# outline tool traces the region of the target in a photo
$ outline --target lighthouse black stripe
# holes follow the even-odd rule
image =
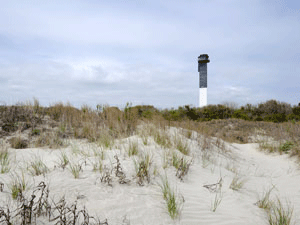
[[[198,63],[198,70],[200,74],[200,78],[199,80],[200,80],[199,84],[199,88],[207,88],[207,63]]]

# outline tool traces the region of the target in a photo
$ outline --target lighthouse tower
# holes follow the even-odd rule
[[[207,54],[203,54],[198,57],[198,63],[199,81],[199,107],[202,107],[207,105],[207,63],[209,63],[210,62],[209,57]]]

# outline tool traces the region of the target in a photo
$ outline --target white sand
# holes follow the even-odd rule
[[[290,158],[286,155],[266,154],[258,150],[258,144],[231,144],[225,143],[227,154],[220,150],[214,145],[210,151],[211,156],[209,162],[203,161],[200,147],[195,139],[186,139],[190,145],[193,162],[188,173],[181,182],[176,176],[176,169],[170,166],[164,170],[162,166],[163,156],[168,150],[162,148],[154,142],[153,138],[149,137],[147,146],[143,145],[142,139],[137,136],[133,136],[128,139],[121,140],[112,150],[105,150],[106,157],[103,163],[112,169],[116,165],[114,155],[118,156],[127,179],[131,180],[130,184],[119,184],[116,176],[112,172],[112,187],[100,182],[100,172],[93,172],[91,163],[94,159],[93,150],[99,151],[100,147],[85,141],[72,140],[69,147],[62,149],[35,148],[19,150],[9,149],[12,154],[13,169],[10,173],[0,174],[0,181],[5,184],[4,191],[0,193],[0,207],[9,204],[13,209],[15,201],[11,200],[10,190],[8,186],[12,178],[11,172],[21,174],[22,169],[31,188],[24,192],[26,196],[30,196],[34,187],[42,181],[49,185],[50,196],[56,203],[64,194],[70,205],[77,199],[79,207],[86,207],[90,215],[99,217],[103,222],[106,218],[109,224],[129,224],[134,225],[149,224],[184,224],[188,225],[211,224],[231,225],[236,224],[268,224],[266,213],[255,204],[263,193],[274,185],[275,187],[270,197],[274,200],[277,195],[285,206],[286,200],[294,207],[293,222],[300,223],[297,217],[300,213],[300,170],[294,159]],[[133,161],[137,156],[129,157],[127,153],[127,144],[129,139],[133,141],[138,140],[140,152],[150,152],[152,156],[151,173],[151,182],[142,186],[137,185],[135,177],[135,167]],[[177,193],[178,200],[183,202],[180,217],[174,220],[170,218],[160,187],[161,179],[159,175],[153,176],[154,167],[160,175],[166,174],[171,186]],[[59,158],[62,150],[70,157],[72,162],[87,162],[80,174],[79,179],[75,179],[70,171],[69,166],[64,170],[58,167]],[[34,176],[30,175],[26,169],[29,163],[34,160],[36,156],[40,157],[50,170],[46,175]],[[246,181],[240,190],[234,191],[228,187],[236,173]],[[221,177],[223,181],[220,193],[211,192],[202,185],[216,184]],[[220,197],[221,201],[215,212],[211,211],[216,194]],[[44,218],[38,218],[38,224],[51,224]],[[73,154],[77,150],[87,154],[79,154]],[[171,133],[180,132],[176,129],[172,129]]]

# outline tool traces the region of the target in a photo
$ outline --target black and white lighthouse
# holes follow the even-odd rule
[[[199,107],[202,107],[207,105],[207,63],[209,63],[210,62],[209,57],[207,54],[203,54],[198,57],[198,63],[199,81]]]

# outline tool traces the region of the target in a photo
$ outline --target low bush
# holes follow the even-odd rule
[[[28,141],[24,139],[23,139],[20,137],[14,137],[9,140],[9,141],[11,145],[12,148],[19,149],[24,149],[28,147]]]

